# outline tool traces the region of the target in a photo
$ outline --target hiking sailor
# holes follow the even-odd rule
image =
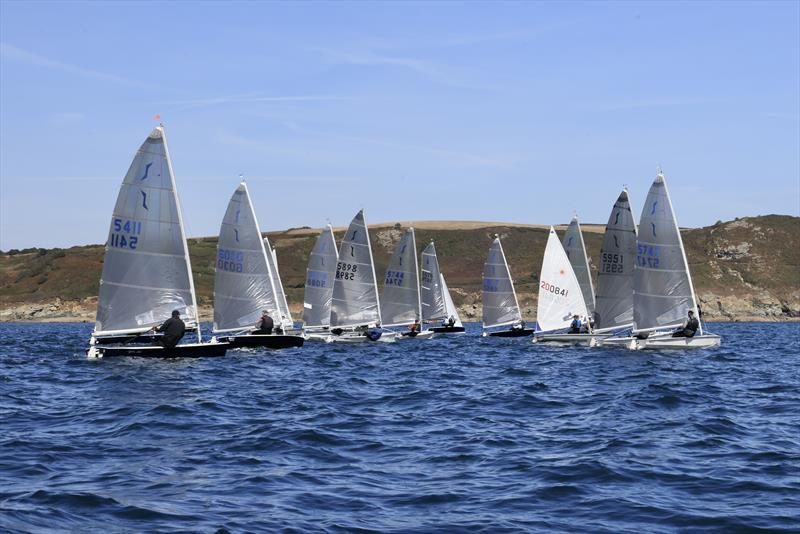
[[[274,326],[274,322],[265,309],[262,313],[261,318],[257,324],[255,334],[264,334],[268,335],[272,334]]]
[[[673,333],[672,337],[686,337],[690,338],[693,337],[699,328],[699,323],[698,319],[694,315],[694,311],[690,309],[688,312],[686,320],[681,328]]]
[[[170,318],[154,330],[157,332],[163,332],[163,336],[160,336],[156,339],[154,344],[159,345],[167,349],[171,349],[175,347],[184,335],[186,329],[185,324],[180,318],[180,314],[179,310],[173,310]]]
[[[580,319],[578,314],[574,314],[573,319],[570,325],[569,334],[576,334],[581,333],[582,326],[582,322]]]

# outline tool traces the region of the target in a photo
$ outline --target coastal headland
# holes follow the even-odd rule
[[[681,230],[692,275],[706,321],[783,321],[800,319],[800,218],[782,214],[740,218],[706,227]],[[402,221],[369,225],[379,285],[393,247],[402,235],[402,229],[412,226],[416,229],[419,249],[431,240],[435,241],[441,267],[463,319],[469,321],[481,321],[481,274],[488,247],[494,234],[501,235],[525,320],[535,321],[538,278],[549,226],[477,221]],[[103,244],[51,249],[37,248],[0,252],[0,321],[93,321],[104,250]],[[295,321],[301,319],[306,262],[320,228],[303,227],[265,233],[277,251],[280,272]],[[189,238],[189,247],[202,320],[211,320],[216,237]],[[604,229],[602,224],[581,224],[594,278]],[[337,240],[341,238],[345,228],[334,228]],[[561,236],[566,226],[556,226]]]

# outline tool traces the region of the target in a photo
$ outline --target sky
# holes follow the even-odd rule
[[[403,220],[480,220],[538,224],[566,224],[575,211],[583,222],[604,224],[621,187],[627,184],[637,211],[659,167],[665,173],[680,226],[696,227],[739,217],[774,213],[800,215],[800,2],[559,2],[461,3],[219,2],[24,2],[1,0],[0,5],[0,249],[104,243],[118,188],[136,151],[160,117],[166,129],[188,236],[216,235],[228,201],[243,174],[247,180],[263,231],[299,226],[346,225],[361,207],[369,223]]]

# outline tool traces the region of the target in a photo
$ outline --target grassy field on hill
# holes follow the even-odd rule
[[[743,218],[708,227],[682,230],[696,289],[709,319],[779,319],[800,315],[800,218],[776,215]],[[548,230],[544,226],[452,221],[424,221],[369,226],[375,256],[377,276],[381,279],[393,247],[407,226],[414,224],[420,251],[431,239],[435,241],[441,265],[456,303],[469,318],[480,318],[480,290],[483,263],[493,235],[500,234],[525,316],[532,318],[535,313],[537,281]],[[85,316],[92,313],[102,267],[104,246],[93,245],[58,249],[32,249],[0,253],[0,297],[4,310],[3,320],[59,318],[59,310],[70,308],[60,316]],[[306,261],[320,229],[297,228],[267,234],[277,251],[280,269],[292,310],[298,313],[302,308]],[[212,305],[216,238],[191,238],[190,252],[199,302],[204,308]],[[585,225],[584,237],[590,258],[597,259],[601,245],[603,225]],[[342,237],[345,228],[335,229],[337,240]],[[39,304],[56,302],[43,312]],[[596,262],[592,262],[592,271],[596,278]]]

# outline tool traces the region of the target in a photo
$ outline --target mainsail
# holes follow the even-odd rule
[[[419,281],[415,234],[413,228],[409,228],[398,243],[387,267],[381,303],[382,326],[398,326],[411,324],[421,319],[421,311]]]
[[[647,195],[640,220],[634,274],[634,332],[649,331],[674,327],[681,325],[689,310],[693,310],[696,318],[698,313],[691,279],[681,237],[663,174],[658,173]]]
[[[454,326],[461,327],[463,326],[462,322],[460,318],[451,296],[443,274],[440,274],[442,291],[445,300],[446,314],[447,319],[452,316],[455,320]]]
[[[197,326],[197,308],[188,250],[171,162],[163,126],[154,129],[138,150],[122,183],[113,213],[105,250],[104,263],[101,277],[94,335],[142,332],[165,321],[176,308],[188,326]]]
[[[214,332],[239,330],[255,326],[263,311],[267,311],[277,324],[280,313],[276,298],[276,293],[267,254],[246,184],[243,180],[233,194],[222,222],[218,242],[214,289]]]
[[[330,325],[331,302],[336,271],[337,259],[336,243],[332,229],[329,224],[319,235],[309,257],[304,296],[304,309],[303,314],[304,328],[318,328]]]
[[[352,220],[342,241],[339,253],[333,290],[330,321],[331,327],[350,327],[381,323],[380,308],[369,236],[362,209]]]
[[[591,279],[591,274],[583,238],[579,222],[577,216],[574,216],[571,221],[564,235],[563,242],[563,247],[571,263],[572,268],[579,283],[587,309],[590,315],[594,313],[595,303],[594,290]]]
[[[264,237],[264,245],[267,252],[267,257],[270,268],[270,273],[272,277],[272,282],[276,292],[276,297],[280,315],[280,325],[285,329],[289,329],[293,328],[294,324],[290,311],[278,268],[278,264],[276,250],[272,248],[267,237]]]
[[[601,249],[594,317],[595,321],[595,331],[608,331],[631,327],[633,323],[633,289],[634,267],[636,252],[636,227],[627,190],[623,189],[615,203],[608,220]]]
[[[513,284],[504,253],[499,237],[495,237],[484,265],[483,280],[483,327],[487,328],[510,325],[521,322],[521,317],[518,303]]]
[[[540,276],[537,309],[537,332],[548,332],[562,329],[569,326],[575,314],[584,319],[588,319],[588,313],[581,288],[573,270],[572,265],[553,227],[551,226],[544,254]]]
[[[422,278],[420,286],[421,290],[422,317],[424,321],[436,321],[447,318],[449,315],[443,295],[444,289],[440,282],[441,276],[435,247],[433,241],[426,246],[422,253],[422,263],[421,270]]]

